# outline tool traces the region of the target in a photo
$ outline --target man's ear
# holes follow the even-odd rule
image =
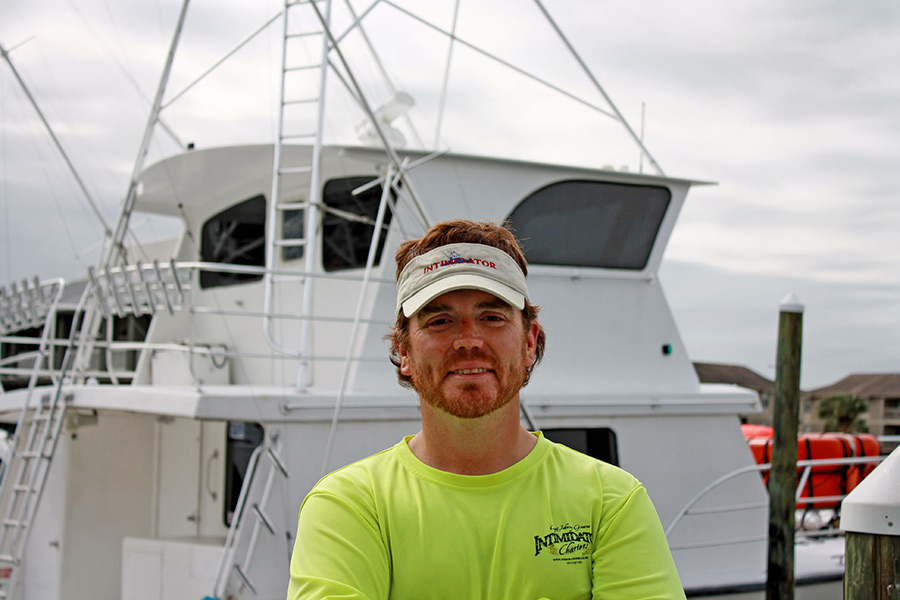
[[[399,370],[402,375],[407,376],[411,376],[411,370],[409,353],[406,347],[402,344],[397,343],[397,350],[400,361]]]
[[[541,329],[541,327],[537,320],[538,319],[533,319],[530,325],[529,329],[526,333],[526,351],[532,365],[534,364],[537,346],[537,342]]]

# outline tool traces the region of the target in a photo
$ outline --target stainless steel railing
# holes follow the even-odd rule
[[[746,466],[720,476],[694,495],[677,513],[665,530],[667,538],[671,537],[678,527],[684,523],[686,518],[695,516],[725,513],[736,513],[767,508],[768,501],[704,507],[698,508],[698,504],[715,490],[719,490],[741,477],[749,476],[759,477],[771,468],[771,462]],[[885,456],[860,456],[837,459],[818,459],[797,461],[797,467],[801,469],[795,496],[797,504],[801,506],[819,504],[840,503],[847,494],[825,496],[803,497],[807,482],[814,469],[824,467],[834,467],[876,464],[884,460]],[[672,545],[670,549],[675,550],[727,545],[766,540],[766,535],[760,535]],[[826,531],[814,531],[798,530],[798,537],[811,537],[843,533],[838,529],[830,529]]]

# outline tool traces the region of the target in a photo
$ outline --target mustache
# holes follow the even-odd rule
[[[495,357],[478,349],[460,349],[462,350],[457,350],[448,356],[446,362],[450,364],[457,362],[468,361],[479,361],[487,363],[493,367],[496,362]]]

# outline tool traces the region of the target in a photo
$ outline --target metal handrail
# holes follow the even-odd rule
[[[222,556],[214,583],[214,597],[219,598],[224,597],[232,573],[257,596],[254,586],[247,575],[255,555],[261,530],[265,529],[271,536],[276,534],[275,528],[264,512],[266,502],[268,502],[278,476],[289,479],[289,472],[278,452],[281,437],[275,431],[268,440],[255,448],[250,458],[242,487],[223,548]],[[239,562],[238,552],[245,542],[242,538],[246,532],[244,526],[251,526],[250,536]],[[261,491],[256,488],[259,484],[263,486],[258,501],[248,506],[252,493]],[[261,461],[263,456],[267,457],[270,464],[269,471],[263,475]],[[251,515],[257,519],[251,524],[246,521]],[[265,480],[260,479],[265,474]]]
[[[31,281],[23,280],[20,288],[15,281],[8,286],[0,286],[0,333],[6,333],[23,329],[43,327],[45,320],[58,304],[65,286],[64,280],[59,278],[41,281],[36,277]]]
[[[214,597],[219,597],[224,591],[228,575],[228,568],[237,538],[237,532],[245,510],[246,500],[253,482],[255,478],[260,456],[265,444],[261,444],[252,451],[244,478],[244,482],[238,498],[223,548],[222,554],[214,585]]]
[[[293,360],[292,356],[258,352],[244,352],[225,349],[221,347],[208,347],[204,345],[186,345],[169,343],[131,342],[111,342],[103,341],[95,343],[95,348],[106,349],[113,353],[122,353],[132,351],[148,351],[153,352],[164,351],[179,352],[192,356],[212,356],[218,358],[234,358],[268,360]],[[128,384],[137,374],[136,369],[114,369],[112,361],[107,358],[107,367],[102,369],[94,368],[81,369],[78,374],[81,378],[113,379],[113,384]],[[40,352],[34,351],[14,355],[0,360],[0,376],[12,376],[25,377],[35,371],[32,367],[10,367],[5,364],[14,364],[23,360],[30,360],[40,356]],[[310,360],[326,362],[343,362],[347,360],[346,355],[335,355],[315,354],[308,356]],[[349,361],[359,363],[380,363],[385,361],[384,355],[376,356],[354,356]],[[56,378],[60,369],[45,367],[35,370],[39,378]],[[65,340],[56,340],[53,345],[57,347],[66,347]]]
[[[294,278],[300,281],[307,279],[322,279],[361,282],[366,280],[365,274],[325,273],[294,269],[281,269],[253,266],[195,261],[173,262],[161,266],[157,263],[145,265],[140,263],[123,265],[90,272],[92,286],[100,292],[101,306],[105,315],[115,312],[119,315],[130,313],[139,315],[150,313],[152,309],[142,310],[152,292],[156,292],[156,301],[152,308],[171,311],[180,307],[169,304],[176,293],[184,299],[188,292],[193,291],[193,272],[200,271],[263,276],[267,274],[285,279]],[[394,283],[394,279],[369,275],[367,279],[370,283]],[[271,314],[279,318],[285,318],[291,315]],[[254,316],[266,316],[269,312],[260,312]],[[164,273],[172,278],[167,281]],[[173,295],[165,295],[171,289]],[[321,317],[306,317],[314,320]]]
[[[20,298],[18,308],[32,313],[35,317],[29,324],[42,327],[40,337],[32,338],[36,349],[25,353],[27,356],[16,356],[17,362],[23,359],[33,361],[30,367],[24,368],[22,375],[28,376],[28,389],[25,406],[30,404],[33,391],[42,370],[41,365],[49,359],[51,366],[55,339],[55,315],[65,290],[65,281],[61,279],[52,279],[44,282],[35,281],[33,287],[29,289],[24,299]],[[6,391],[0,380],[0,395]],[[8,357],[0,363],[11,362],[13,357]],[[32,306],[31,302],[38,302],[40,307]],[[21,420],[25,417],[20,417],[17,427],[21,425]]]
[[[148,264],[134,263],[90,271],[90,285],[97,300],[97,308],[104,317],[182,312],[191,314],[261,319],[267,315],[265,311],[224,308],[210,304],[195,303],[198,297],[194,290],[195,272],[206,271],[246,274],[263,274],[267,269],[260,267],[193,261],[160,263],[156,261]],[[91,347],[106,355],[106,364],[102,366],[89,362],[79,365],[72,373],[81,380],[92,378],[115,384],[130,384],[137,374],[136,370],[116,367],[114,358],[128,352],[150,352],[165,351],[180,352],[193,356],[210,356],[256,360],[294,360],[296,356],[269,352],[247,352],[231,349],[175,342],[118,341],[107,338],[91,340]],[[35,360],[37,355],[32,351],[40,346],[41,339],[22,335],[0,335],[0,343],[24,345],[26,351],[0,359],[0,376],[21,378],[36,373],[38,377],[56,379],[60,375],[53,364],[25,365],[23,361]],[[314,315],[279,312],[268,315],[277,319],[339,324],[390,326],[389,320],[366,317],[359,314],[354,317]],[[373,276],[371,272],[360,274],[336,273],[307,273],[295,270],[273,269],[273,274],[289,278],[321,278],[368,283],[394,283],[393,279]],[[348,361],[347,355],[309,354],[305,359],[326,362]],[[67,347],[70,341],[53,337],[44,343],[50,351]],[[371,363],[384,361],[384,356],[357,356],[349,357],[351,363]]]
[[[737,512],[768,507],[769,501],[694,509],[694,506],[711,492],[738,477],[751,473],[760,473],[771,469],[771,463],[763,463],[743,467],[721,476],[709,484],[689,500],[665,529],[665,534],[668,539],[685,517],[704,514]],[[864,456],[835,459],[814,459],[797,461],[797,466],[802,469],[795,496],[797,504],[812,504],[824,502],[840,502],[846,495],[803,498],[804,484],[814,467],[862,464],[876,464],[884,460],[885,456]],[[766,536],[752,536],[747,538],[688,544],[673,546],[671,550],[713,546],[764,540]],[[831,533],[839,532],[832,529]]]

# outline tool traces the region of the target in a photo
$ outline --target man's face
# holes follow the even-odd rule
[[[410,377],[422,400],[454,416],[465,418],[476,418],[492,413],[517,397],[526,377],[527,368],[533,364],[539,326],[535,321],[525,332],[520,312],[491,294],[478,290],[465,289],[445,293],[431,302],[409,320],[409,343],[399,351],[401,373]]]

